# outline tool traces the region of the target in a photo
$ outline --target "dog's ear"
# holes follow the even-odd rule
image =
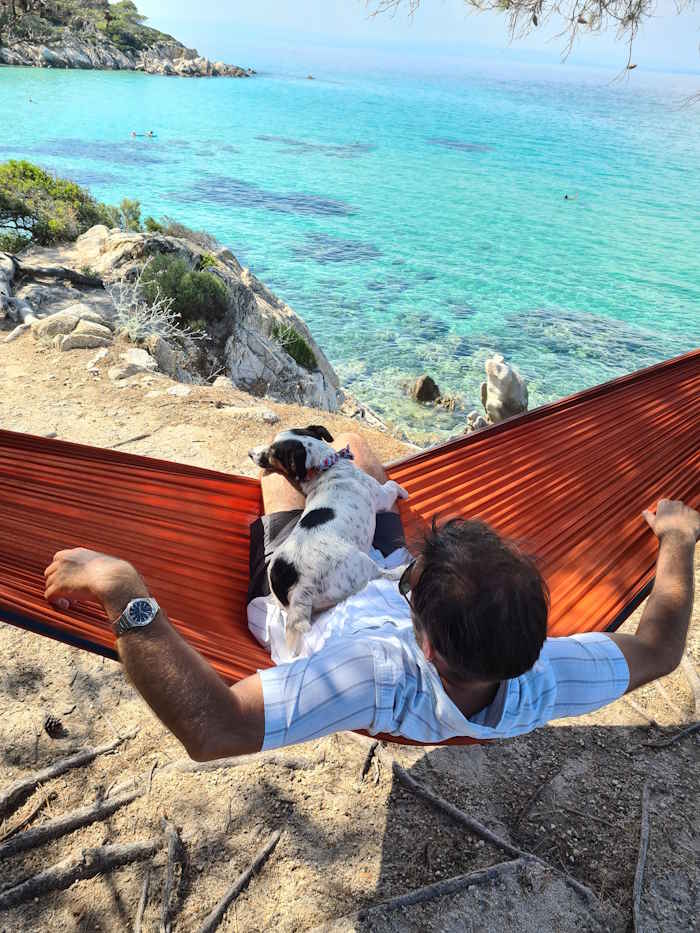
[[[331,443],[333,442],[333,438],[329,431],[323,425],[309,425],[304,429],[305,433],[318,439]]]
[[[306,449],[301,441],[289,440],[286,440],[274,443],[270,449],[271,453],[278,462],[282,464],[289,478],[298,482],[302,482],[306,477],[307,470],[306,463]]]

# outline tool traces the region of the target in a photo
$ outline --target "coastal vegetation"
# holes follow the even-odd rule
[[[210,272],[194,270],[181,258],[168,254],[159,254],[149,261],[141,276],[141,289],[147,301],[153,303],[160,299],[170,300],[170,307],[183,323],[205,329],[207,325],[219,321],[227,311],[228,299],[226,288],[220,279]]]
[[[59,40],[64,28],[68,28],[77,34],[100,33],[125,53],[142,51],[158,42],[174,42],[173,37],[145,25],[146,17],[140,14],[135,4],[129,0],[111,3],[106,0],[0,0],[0,44],[9,44],[16,40],[43,41]]]
[[[271,336],[294,360],[297,364],[310,371],[316,369],[318,364],[312,349],[302,335],[290,324],[284,324],[274,323],[271,332]]]

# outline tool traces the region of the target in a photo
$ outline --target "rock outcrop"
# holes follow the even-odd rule
[[[18,40],[0,47],[0,64],[67,69],[130,70],[154,74],[187,77],[248,77],[256,72],[251,69],[246,69],[219,61],[214,62],[199,54],[196,49],[189,49],[176,42],[155,44],[137,53],[125,53],[103,35],[96,33],[86,36],[78,36],[68,28],[63,28],[58,37],[43,41]]]
[[[414,400],[420,402],[433,402],[440,398],[440,389],[429,374],[423,374],[415,381],[411,387],[411,395]]]
[[[246,269],[242,268],[232,253],[210,239],[198,235],[174,237],[156,233],[129,233],[96,225],[71,244],[54,248],[33,247],[22,254],[23,267],[88,269],[104,283],[105,289],[59,284],[13,278],[12,260],[0,253],[0,288],[7,314],[19,324],[6,340],[14,338],[30,327],[37,338],[61,341],[61,349],[106,346],[123,325],[114,302],[121,282],[134,281],[149,259],[162,253],[182,259],[192,269],[200,269],[206,256],[205,271],[219,278],[226,288],[226,309],[219,319],[207,322],[207,339],[201,342],[169,341],[156,331],[142,340],[140,366],[159,370],[182,383],[206,383],[223,371],[231,384],[254,395],[336,412],[344,399],[336,373],[301,318]],[[306,366],[297,362],[282,336],[292,334],[307,347]],[[135,359],[124,360],[125,369],[135,363]],[[308,368],[310,358],[316,364]]]
[[[514,367],[504,361],[504,356],[496,354],[485,362],[485,369],[488,380],[481,385],[481,399],[488,418],[491,423],[496,423],[527,410],[528,404],[528,393],[527,386],[523,378]]]

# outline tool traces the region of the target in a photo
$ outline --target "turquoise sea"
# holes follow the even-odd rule
[[[631,81],[610,83],[611,74],[560,67],[493,68],[485,65],[462,75],[319,74],[314,78],[267,73],[248,80],[188,80],[130,74],[0,68],[1,158],[26,157],[88,186],[100,200],[140,199],[144,214],[167,215],[215,235],[304,318],[351,392],[415,435],[455,431],[478,401],[485,357],[499,350],[528,377],[532,407],[700,345],[700,104],[685,107],[682,100],[699,90],[700,76],[636,74]],[[444,393],[460,396],[463,404],[453,413],[421,408],[406,400],[405,384],[423,371],[432,373]],[[130,130],[157,132],[156,139],[130,139]]]

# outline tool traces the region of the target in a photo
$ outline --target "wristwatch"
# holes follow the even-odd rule
[[[143,628],[151,624],[158,614],[160,608],[155,598],[138,598],[131,600],[118,618],[112,623],[113,631],[117,637],[131,630]]]

